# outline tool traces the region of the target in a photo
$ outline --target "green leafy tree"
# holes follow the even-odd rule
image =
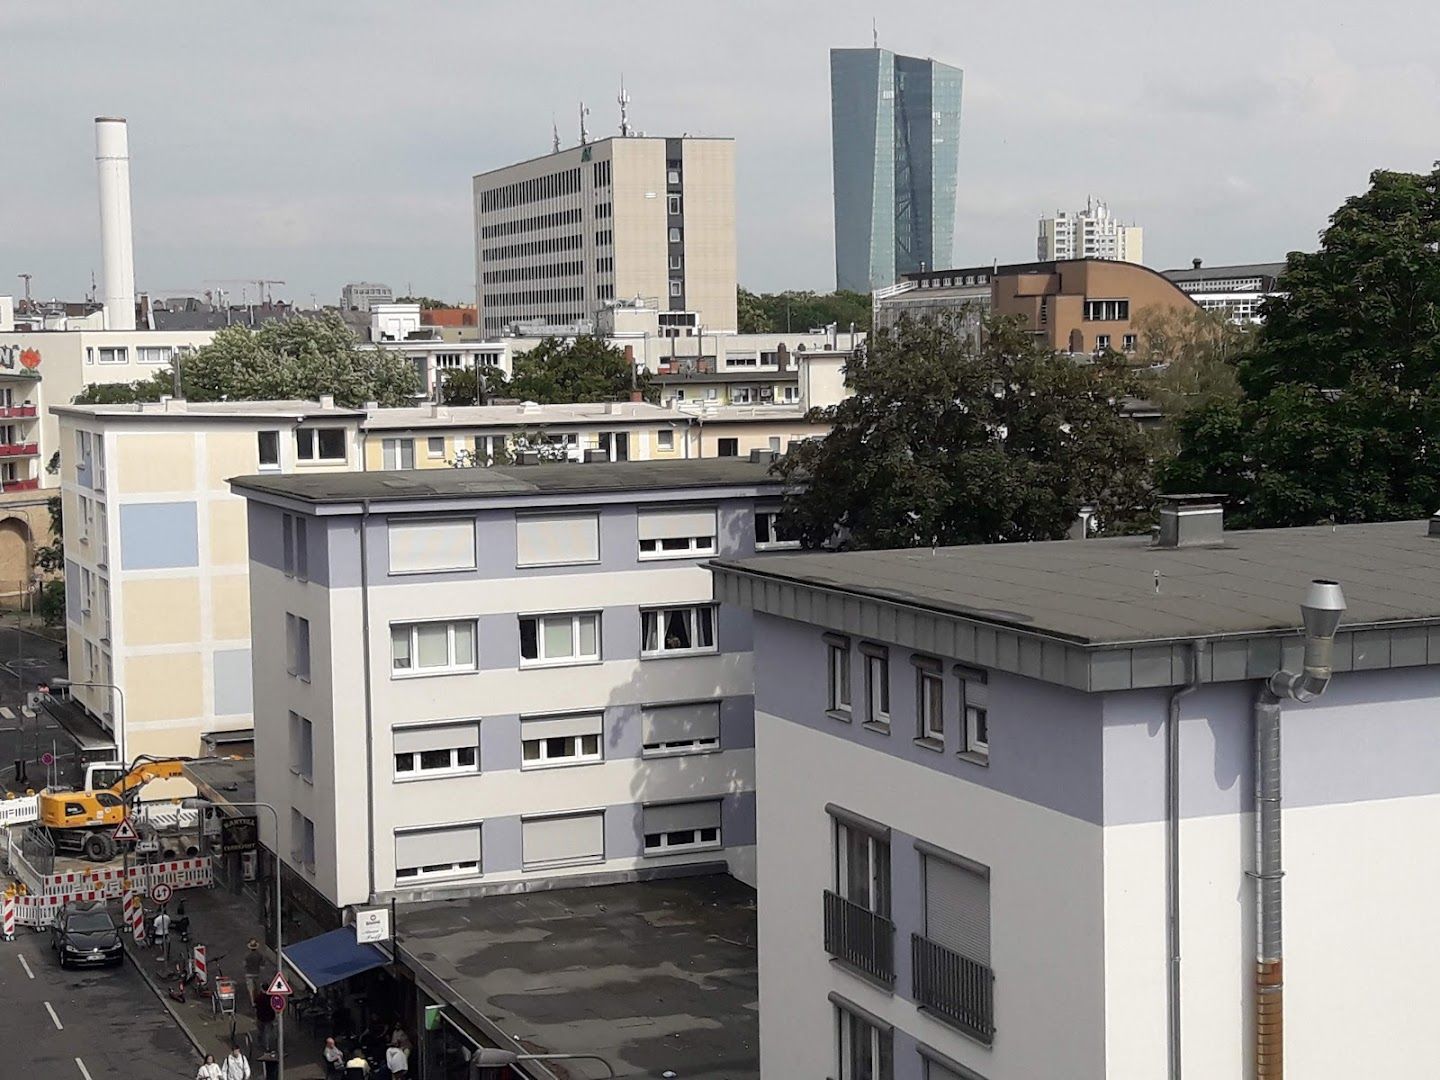
[[[331,393],[338,404],[354,408],[372,400],[383,406],[408,405],[421,390],[419,374],[408,360],[382,349],[360,349],[353,333],[338,315],[326,312],[316,317],[299,317],[268,322],[255,329],[235,324],[218,331],[210,343],[177,358],[181,396],[192,401],[313,399]],[[79,399],[104,402],[157,400],[162,394],[174,393],[175,373],[167,370],[147,380],[112,390],[99,386],[88,386]]]
[[[73,398],[73,403],[98,405],[125,404],[158,400],[161,395],[174,393],[173,374],[169,371],[156,373],[148,379],[124,383],[87,384],[81,392]]]
[[[649,376],[643,370],[638,372],[622,350],[597,337],[587,335],[568,341],[548,337],[534,348],[516,357],[512,376],[505,391],[508,396],[538,403],[570,403],[627,399],[634,388],[649,396]]]
[[[850,547],[873,548],[1063,538],[1086,505],[1094,508],[1101,531],[1126,532],[1146,515],[1150,498],[1146,436],[1121,411],[1123,399],[1136,391],[1134,371],[1113,356],[1082,364],[1040,347],[1017,320],[990,317],[978,342],[946,322],[902,320],[892,332],[872,337],[847,368],[853,395],[832,408],[813,411],[813,419],[833,425],[828,437],[794,446],[776,468],[795,488],[787,500],[786,521],[808,547],[822,546],[839,534]]]
[[[1262,527],[1400,519],[1430,515],[1440,500],[1440,302],[1440,170],[1425,174],[1376,171],[1366,192],[1352,197],[1333,215],[1316,253],[1291,253],[1278,285],[1283,294],[1266,302],[1264,327],[1237,366],[1241,400],[1213,402],[1184,416],[1178,424],[1179,452],[1161,471],[1161,482],[1171,490],[1207,490],[1227,495],[1227,515],[1237,526]]]
[[[857,332],[868,331],[871,326],[871,299],[867,294],[844,291],[822,294],[806,291],[788,291],[771,294],[755,294],[741,287],[737,293],[738,330],[742,333],[782,333],[801,332],[835,323],[840,332],[848,333],[852,322]]]
[[[49,498],[46,503],[49,516],[51,543],[36,546],[34,557],[35,567],[45,573],[63,572],[64,562],[63,529],[63,504],[60,496],[56,495]]]
[[[1133,321],[1139,344],[1133,359],[1142,367],[1141,394],[1159,407],[1164,418],[1157,432],[1157,447],[1163,457],[1174,453],[1180,419],[1195,409],[1216,403],[1233,402],[1241,396],[1235,362],[1254,338],[1254,326],[1233,323],[1221,314],[1197,308],[1189,311],[1150,306],[1137,312]]]
[[[404,296],[395,298],[394,303],[418,303],[423,310],[444,309],[453,306],[445,302],[426,296]]]
[[[60,625],[64,622],[66,611],[66,592],[63,578],[53,578],[42,583],[39,590],[36,609],[46,626],[54,627]]]
[[[485,366],[480,369],[480,385],[477,386],[477,377],[474,368],[459,369],[446,374],[441,385],[441,399],[444,404],[457,406],[485,404],[494,398],[510,396],[506,375],[502,369],[494,366]]]

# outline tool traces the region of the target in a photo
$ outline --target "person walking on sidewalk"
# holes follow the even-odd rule
[[[232,1048],[231,1052],[226,1058],[220,1069],[221,1080],[251,1080],[251,1067],[249,1061],[237,1046]]]
[[[207,1054],[199,1068],[196,1075],[196,1080],[222,1080],[220,1067],[215,1061],[214,1054]]]
[[[247,943],[247,951],[243,961],[243,969],[247,992],[247,997],[253,1002],[256,998],[263,961],[258,940],[253,938]]]
[[[168,944],[172,919],[162,906],[154,918],[152,926],[152,935],[154,943],[164,958],[168,960],[169,956]]]

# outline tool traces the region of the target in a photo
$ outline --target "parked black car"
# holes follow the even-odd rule
[[[104,902],[73,902],[62,909],[52,927],[52,944],[62,968],[81,965],[118,965],[124,962],[123,944],[119,929]]]

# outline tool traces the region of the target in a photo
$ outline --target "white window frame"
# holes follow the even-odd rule
[[[849,719],[853,710],[853,696],[851,646],[850,639],[839,635],[828,634],[824,636],[826,648],[827,683],[827,712]]]
[[[168,364],[173,362],[175,350],[172,346],[150,346],[136,345],[136,362],[142,364]]]
[[[114,346],[99,346],[97,358],[99,363],[111,365],[125,364],[129,363],[128,352],[128,346],[122,345]],[[110,358],[106,359],[108,353]]]
[[[527,739],[523,737],[526,719],[558,719],[562,717],[527,717],[521,719],[521,771],[530,771],[599,763],[604,761],[604,727],[603,712],[568,714],[575,717],[596,716],[600,718],[600,731],[594,734],[562,736],[551,736]],[[564,742],[569,744],[566,752],[551,754],[552,742]],[[527,744],[537,744],[537,756],[532,758],[526,756]],[[594,751],[587,750],[584,743],[591,739],[595,740]]]
[[[386,470],[402,470],[414,467],[414,438],[384,438],[382,442],[382,467]],[[408,454],[409,464],[405,463]]]
[[[959,680],[963,737],[959,755],[980,764],[988,764],[990,752],[988,733],[988,674],[984,670],[956,665],[955,670]]]
[[[721,821],[714,828],[672,830],[668,832],[653,834],[642,834],[642,851],[645,856],[657,856],[719,849],[723,847],[723,805],[721,805]],[[694,833],[696,838],[692,841],[671,843],[670,838],[685,832]],[[711,839],[702,839],[701,834],[705,832],[712,832],[716,835]],[[652,845],[649,840],[649,835],[654,835],[660,838],[656,844]],[[719,802],[720,800],[701,799],[697,802]],[[643,808],[642,810],[642,830],[643,826]]]
[[[257,431],[257,469],[262,472],[279,471],[282,467],[281,444],[281,432],[276,429],[263,429]],[[265,461],[264,442],[267,436],[273,440],[274,454],[274,462]]]
[[[671,429],[662,429],[657,432],[657,448],[661,450],[674,450],[674,431]]]
[[[756,538],[755,549],[759,551],[797,549],[801,546],[800,540],[782,540],[777,537],[777,528],[781,510],[776,508],[756,509]],[[762,532],[771,538],[763,541],[758,538]]]
[[[395,868],[395,876],[397,883],[404,881],[465,878],[478,877],[482,875],[482,864],[484,856],[484,841],[482,832],[480,859],[473,861],[454,862],[441,869],[428,870],[422,867],[401,869],[397,864]],[[482,822],[460,822],[450,826],[438,826],[440,828],[481,827]],[[409,832],[428,831],[436,826],[412,829],[397,829],[393,835],[402,835]]]
[[[713,737],[699,737],[681,742],[659,743],[644,743],[642,734],[642,748],[641,757],[646,759],[683,756],[718,752],[721,748],[720,731]],[[720,724],[723,728],[723,702],[712,699],[698,704],[716,704],[719,714]],[[666,704],[684,705],[689,703],[683,702],[665,703]],[[646,707],[664,708],[664,704]]]
[[[601,630],[601,615],[597,610],[577,612],[540,613],[519,616],[521,639],[520,667],[524,669],[592,664],[600,663],[602,655]],[[571,654],[565,656],[551,657],[545,655],[545,621],[550,620],[566,620],[570,621]],[[584,619],[594,620],[594,652],[590,654],[581,654],[581,626]],[[523,655],[523,625],[527,622],[534,622],[536,657],[528,658]]]
[[[395,780],[403,782],[444,776],[467,775],[480,773],[478,746],[457,746],[443,750],[400,752],[392,751],[392,763]],[[422,756],[427,753],[448,753],[450,764],[439,766],[424,764]],[[410,758],[410,768],[401,768],[401,758]],[[471,760],[467,763],[461,760],[467,753]]]
[[[345,428],[330,426],[318,427],[296,428],[295,433],[297,460],[302,463],[345,463],[348,459],[348,448]],[[322,431],[339,433],[341,440],[341,454],[337,457],[321,457],[321,444],[320,435]]]
[[[860,649],[864,662],[866,705],[865,723],[889,729],[892,717],[891,710],[893,704],[890,679],[889,651],[887,647],[861,641]]]
[[[835,1003],[837,1068],[835,1074],[836,1080],[894,1080],[894,1059],[893,1030],[880,1027],[858,1012]],[[868,1064],[859,1074],[851,1067],[857,1033],[863,1032],[869,1044],[866,1054]],[[884,1066],[889,1063],[888,1071]]]
[[[656,561],[670,559],[689,559],[716,554],[716,537],[675,537],[644,539],[640,540],[638,558],[643,561]],[[684,543],[686,547],[665,546]]]
[[[432,460],[443,459],[446,452],[446,439],[442,436],[432,436],[427,438],[427,457]]]
[[[690,604],[641,609],[641,659],[712,654],[718,652],[718,604]],[[700,611],[709,611],[711,641],[709,645],[693,646],[685,648],[670,648],[665,646],[660,633],[664,616],[674,612],[687,612],[691,642],[699,640],[702,621]],[[647,623],[653,619],[655,623],[657,645],[653,648],[646,648]]]
[[[914,657],[916,672],[916,740],[925,745],[943,749],[945,737],[945,713],[943,668],[939,660],[926,657]]]
[[[440,675],[473,673],[477,671],[479,657],[478,624],[476,618],[440,619],[398,622],[390,624],[391,658],[391,678],[413,678]],[[418,667],[419,645],[419,629],[423,626],[441,625],[447,627],[447,664],[428,667]],[[456,626],[468,625],[471,630],[471,660],[467,663],[456,663]],[[408,631],[408,666],[397,667],[394,645],[398,632]]]

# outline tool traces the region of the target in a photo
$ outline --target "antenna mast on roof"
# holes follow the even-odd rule
[[[624,89],[623,72],[620,81],[620,92],[617,99],[620,109],[620,133],[622,137],[628,137],[630,133],[627,111],[630,98]]]
[[[879,49],[878,38],[878,30],[876,20],[872,15],[872,38],[873,48]]]
[[[580,139],[581,146],[589,143],[589,136],[586,127],[586,116],[590,113],[581,100],[579,107]]]
[[[561,148],[560,137],[558,131],[558,124],[552,114],[552,153],[559,153]]]

